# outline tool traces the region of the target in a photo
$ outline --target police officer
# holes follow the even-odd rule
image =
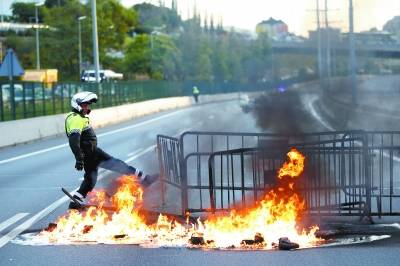
[[[200,91],[197,86],[193,86],[193,90],[192,91],[195,102],[196,103],[198,103],[198,97],[200,93]]]
[[[146,187],[150,185],[158,179],[158,175],[146,175],[141,171],[131,166],[120,160],[113,157],[97,147],[97,138],[95,133],[89,122],[90,105],[97,102],[97,95],[91,92],[84,91],[74,95],[71,100],[72,111],[67,116],[65,120],[65,126],[66,134],[69,140],[69,145],[76,159],[75,168],[79,171],[84,170],[84,178],[78,190],[73,197],[79,202],[83,204],[87,195],[95,186],[97,179],[98,171],[98,167],[117,172],[121,174],[130,175],[135,175],[143,186]],[[72,201],[68,204],[70,209],[78,209],[82,206]]]

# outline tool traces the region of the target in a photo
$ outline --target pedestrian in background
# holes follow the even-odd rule
[[[198,99],[200,92],[200,90],[196,87],[198,86],[193,86],[193,96],[196,104],[197,102],[198,104]]]

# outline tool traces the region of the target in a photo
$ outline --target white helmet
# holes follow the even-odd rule
[[[91,92],[85,91],[81,92],[80,92],[74,95],[71,100],[71,107],[79,112],[83,111],[82,110],[82,108],[80,105],[80,104],[85,103],[89,103],[89,104],[97,102],[98,97],[97,96],[96,94]]]

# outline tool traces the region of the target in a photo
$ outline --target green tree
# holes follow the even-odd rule
[[[66,5],[66,2],[67,4],[68,0],[46,0],[45,2],[45,6],[48,8],[56,7],[60,7]]]
[[[194,77],[195,80],[200,81],[212,81],[214,78],[212,71],[212,67],[211,58],[212,51],[209,44],[208,40],[204,37],[200,42],[200,46],[198,51],[196,60],[195,64],[196,74]]]
[[[137,24],[137,15],[135,11],[131,9],[126,9],[120,4],[118,0],[97,0],[97,15],[99,44],[99,48],[103,54],[108,49],[112,48],[117,49],[121,49],[123,45],[128,32],[132,31]]]
[[[136,74],[147,75],[150,73],[151,69],[150,64],[151,66],[151,60],[150,41],[149,36],[145,34],[141,34],[136,36],[127,46],[126,50],[125,61],[124,59],[125,70],[128,74],[128,76],[132,77]]]
[[[27,69],[35,67],[34,63],[36,59],[36,53],[35,55],[36,50],[34,49],[35,45],[35,40],[36,39],[31,36],[25,36],[9,35],[6,39],[6,46],[13,49],[16,53],[21,64],[23,68]]]
[[[157,6],[147,3],[137,4],[132,8],[139,13],[139,20],[141,27],[147,29],[147,33],[150,33],[157,28],[162,28],[167,32],[171,32],[176,31],[178,27],[182,25],[182,21],[175,8],[170,9],[162,6]]]
[[[11,6],[12,12],[13,17],[14,21],[25,23],[35,23],[35,3],[14,2]],[[39,22],[43,22],[43,18],[47,12],[46,8],[42,6],[41,6],[37,8],[39,9],[38,16]]]
[[[49,26],[49,30],[41,30],[41,54],[42,68],[58,68],[61,80],[75,79],[79,79],[78,40],[78,23],[77,18],[85,14],[88,19],[81,21],[82,31],[82,49],[83,61],[93,62],[92,51],[92,37],[90,9],[90,3],[83,5],[77,0],[71,0],[65,2],[63,6],[59,7],[58,5],[52,7],[45,17],[45,23]],[[128,33],[136,23],[136,13],[132,10],[126,9],[116,0],[98,0],[97,12],[98,18],[98,34],[100,62],[104,68],[118,64],[118,60],[112,60],[105,54],[112,50],[122,50],[126,38]]]
[[[150,36],[151,58],[151,77],[154,78],[158,77],[167,80],[175,80],[179,79],[180,74],[181,70],[181,54],[179,50],[176,46],[172,38],[167,35],[154,35]]]

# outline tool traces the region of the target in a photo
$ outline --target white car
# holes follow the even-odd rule
[[[100,70],[99,73],[100,82],[113,80],[117,79],[121,79],[123,78],[123,74],[114,72],[115,71],[109,70]],[[96,70],[84,70],[82,73],[81,77],[81,81],[84,82],[96,82],[95,71]]]
[[[15,102],[19,102],[23,100],[23,86],[20,84],[14,84],[14,98]],[[2,98],[3,102],[9,102],[11,98],[11,95],[10,84],[4,84],[1,86],[2,92]],[[26,96],[25,98],[27,98]]]

